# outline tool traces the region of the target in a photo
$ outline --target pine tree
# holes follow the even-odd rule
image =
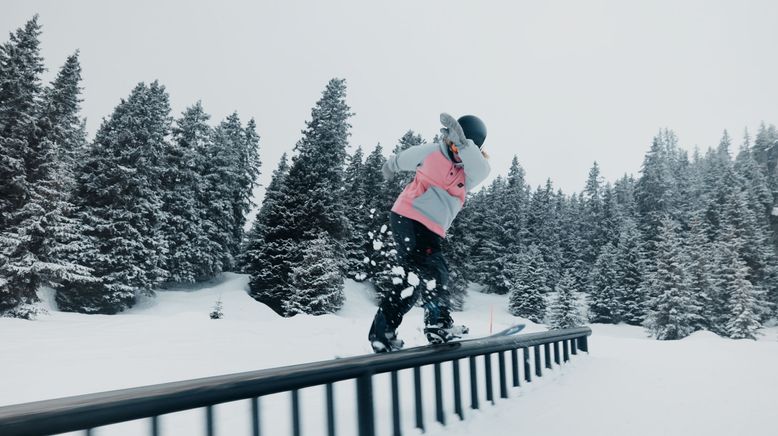
[[[679,238],[679,225],[670,218],[665,218],[661,223],[656,244],[656,266],[648,280],[648,286],[651,297],[646,322],[646,326],[657,339],[664,340],[680,339],[687,336],[693,332],[698,324],[701,310],[690,289],[687,267],[687,260],[682,250]]]
[[[514,154],[511,164],[505,186],[500,198],[494,198],[493,207],[495,222],[500,227],[489,230],[493,232],[492,236],[502,236],[503,240],[498,243],[511,250],[518,250],[524,245],[529,243],[527,239],[530,233],[528,222],[528,209],[530,205],[529,187],[525,181],[525,172]],[[534,218],[539,219],[544,212],[541,208],[547,205],[548,197],[543,201],[538,201]],[[505,232],[501,235],[494,231],[499,230]],[[497,190],[493,190],[492,194],[497,194]]]
[[[282,186],[289,169],[287,154],[285,152],[281,158],[277,167],[272,174],[271,181],[267,187],[262,204],[249,233],[248,232],[246,243],[241,256],[242,267],[243,271],[253,276],[260,274],[271,265],[263,263],[268,259],[261,254],[265,248],[265,244],[266,228],[269,224],[268,220],[280,200]]]
[[[336,311],[341,308],[344,300],[343,291],[343,279],[338,268],[338,259],[331,249],[333,243],[326,232],[322,232],[314,239],[309,241],[303,251],[301,262],[292,268],[289,277],[289,285],[295,290],[284,303],[284,311],[288,316],[304,313],[314,315],[320,315]]]
[[[585,289],[589,282],[588,269],[585,264],[584,257],[584,248],[585,242],[580,218],[581,214],[581,205],[577,195],[574,193],[568,200],[561,199],[557,206],[558,214],[560,217],[560,233],[565,235],[560,244],[562,259],[562,269],[571,271],[575,279],[575,289]]]
[[[583,259],[589,270],[595,263],[599,254],[600,249],[605,243],[602,230],[604,215],[603,192],[603,183],[598,163],[594,162],[589,174],[584,190],[581,196],[582,214],[581,218],[582,234],[585,243],[583,255]]]
[[[730,338],[737,339],[755,339],[761,326],[759,319],[759,314],[757,293],[758,291],[747,278],[748,272],[748,268],[743,261],[738,260],[733,266],[735,272],[734,276],[728,286],[729,293],[730,317],[726,325],[726,329]]]
[[[295,148],[298,154],[294,157],[281,189],[282,194],[267,218],[265,237],[266,249],[261,252],[258,261],[271,266],[262,272],[252,276],[250,283],[252,295],[283,314],[288,315],[295,290],[290,280],[293,266],[300,264],[306,247],[323,232],[327,233],[326,243],[330,244],[326,251],[339,255],[333,260],[338,270],[342,264],[342,245],[347,234],[348,225],[344,215],[342,196],[335,188],[341,186],[350,126],[348,120],[352,114],[345,101],[346,87],[344,79],[333,79],[328,84],[320,99],[312,110],[312,116]],[[332,311],[337,309],[335,301],[324,299],[334,304],[325,310]],[[311,295],[310,301],[317,300]]]
[[[740,254],[745,241],[739,237],[737,230],[733,225],[728,224],[721,230],[721,236],[716,245],[713,273],[714,288],[712,302],[714,308],[712,312],[713,324],[711,328],[716,333],[736,338],[753,338],[757,331],[761,326],[759,320],[769,303],[765,301],[763,291],[754,285],[748,280],[749,268]]]
[[[0,140],[14,142],[23,147],[22,157],[26,192],[23,199],[16,202],[16,208],[3,216],[4,228],[0,228],[0,246],[4,259],[0,264],[0,311],[16,307],[11,315],[28,318],[34,315],[34,309],[21,309],[18,305],[37,301],[38,286],[46,285],[56,287],[64,280],[93,281],[87,268],[67,260],[65,252],[73,248],[64,241],[74,232],[74,222],[68,216],[72,207],[69,201],[69,189],[72,183],[72,167],[64,160],[60,160],[60,151],[79,147],[84,141],[79,117],[80,69],[77,54],[69,57],[52,84],[42,91],[40,95],[28,95],[33,105],[27,119],[23,123],[27,132],[16,138],[7,137]],[[37,34],[26,36],[35,40]],[[30,40],[31,46],[38,43]],[[34,80],[29,75],[25,80]],[[13,53],[24,53],[23,49]]]
[[[584,324],[577,301],[575,285],[575,278],[569,271],[565,271],[556,288],[556,296],[549,308],[548,319],[550,329],[561,329],[578,327]]]
[[[253,203],[254,191],[257,185],[261,172],[260,146],[259,148],[260,137],[257,131],[257,125],[254,118],[250,118],[243,130],[243,140],[241,143],[239,165],[240,171],[238,180],[237,191],[234,197],[234,207],[237,225],[235,238],[240,242],[244,242],[244,229],[246,228],[248,213],[257,205]],[[237,249],[235,254],[239,254],[239,249]]]
[[[29,153],[28,141],[34,133],[37,115],[36,111],[42,87],[40,76],[44,69],[43,60],[40,54],[40,39],[41,29],[37,14],[22,27],[11,33],[9,41],[0,46],[0,232],[9,227],[8,218],[11,214],[22,206],[29,193],[25,162]],[[12,306],[18,303],[18,297],[13,297],[13,301],[4,296],[2,306]]]
[[[645,259],[643,258],[641,236],[634,221],[627,217],[621,224],[615,258],[616,262],[615,268],[616,280],[615,297],[616,301],[615,305],[618,309],[618,318],[625,323],[632,325],[641,325],[645,319],[646,297],[644,286],[644,267]]]
[[[238,254],[243,243],[246,216],[253,205],[251,201],[253,190],[259,173],[258,140],[254,119],[250,120],[244,129],[237,113],[232,113],[215,128],[211,145],[206,152],[206,161],[203,172],[207,187],[203,202],[209,205],[206,217],[213,225],[209,232],[209,239],[220,245],[221,249],[218,254],[221,259],[219,271],[233,269],[236,264],[235,258]]]
[[[185,110],[172,129],[172,140],[166,144],[162,157],[163,165],[161,185],[162,191],[163,211],[165,215],[163,230],[169,253],[166,257],[166,269],[169,273],[169,280],[176,282],[195,282],[209,278],[221,271],[221,259],[216,255],[220,250],[220,246],[209,238],[210,233],[207,229],[211,228],[215,225],[209,221],[206,213],[209,205],[204,202],[204,196],[208,187],[204,186],[201,171],[205,164],[205,154],[212,137],[212,130],[207,123],[210,117],[204,110],[201,103],[198,102]]]
[[[527,318],[536,323],[542,322],[546,311],[545,295],[549,293],[546,265],[538,248],[531,244],[525,253],[518,256],[517,261],[509,263],[506,267],[510,271],[517,271],[513,277],[508,277],[507,283],[511,288],[509,300],[509,312],[513,315]]]
[[[717,316],[714,298],[715,292],[712,273],[714,267],[712,253],[716,252],[716,245],[709,242],[707,224],[699,212],[692,216],[685,246],[686,254],[689,261],[689,286],[693,297],[701,309],[701,315],[695,329],[713,330],[714,322]]]
[[[147,86],[141,83],[134,88],[127,100],[122,100],[109,119],[105,120],[97,133],[84,164],[79,168],[77,189],[74,197],[80,229],[77,240],[71,242],[84,247],[73,260],[92,269],[100,283],[85,283],[79,280],[65,281],[55,297],[62,310],[90,313],[115,313],[133,305],[138,293],[150,294],[167,276],[164,269],[167,247],[160,231],[164,220],[162,209],[162,194],[158,183],[161,178],[162,155],[171,122],[168,96],[163,86],[155,82]]]
[[[34,134],[35,128],[37,103],[41,92],[41,81],[40,76],[44,69],[39,47],[41,30],[37,15],[20,28],[10,34],[10,40],[0,46],[0,232],[7,231],[10,225],[9,219],[12,213],[21,207],[30,194],[26,171],[26,162],[29,152],[28,140]],[[11,296],[4,292],[0,302],[0,309],[15,306],[27,298],[20,295]],[[10,241],[0,241],[4,245],[13,243]],[[4,248],[3,254],[12,250],[8,248]],[[0,279],[1,285],[5,279]]]
[[[635,218],[637,214],[637,204],[635,198],[635,179],[630,175],[625,175],[619,179],[614,183],[613,190],[615,197],[616,204],[618,205],[620,215],[627,217]]]
[[[478,235],[474,235],[477,239],[472,251],[471,261],[469,265],[469,275],[485,287],[485,291],[489,293],[503,294],[510,291],[511,287],[501,278],[505,265],[511,261],[510,255],[520,253],[518,248],[509,246],[509,239],[514,237],[505,231],[505,223],[498,213],[498,203],[504,199],[506,194],[506,184],[504,179],[498,175],[486,190],[484,198],[478,203],[480,210],[477,220],[485,231]]]
[[[87,145],[84,120],[79,117],[81,98],[81,69],[78,50],[73,55],[69,56],[50,86],[45,88],[41,100],[41,107],[38,119],[38,137],[49,141],[53,144],[54,156],[59,172],[62,195],[66,200],[75,187],[75,171],[85,152]]]
[[[673,211],[673,189],[675,185],[671,167],[672,154],[675,150],[675,138],[671,131],[661,131],[654,138],[650,149],[645,155],[641,170],[641,175],[636,182],[634,196],[636,201],[639,220],[639,226],[644,236],[645,248],[648,258],[654,258],[655,246],[658,240],[662,219],[668,216]]]
[[[618,284],[617,279],[617,248],[612,244],[608,243],[602,247],[599,255],[590,273],[589,310],[589,318],[591,322],[600,323],[618,323],[620,319],[621,308],[618,304],[617,293]]]
[[[344,204],[344,213],[349,222],[349,234],[345,244],[346,275],[353,278],[358,275],[361,268],[363,256],[362,249],[364,238],[365,221],[363,217],[365,196],[362,184],[362,173],[364,164],[363,160],[364,154],[360,145],[350,157],[343,176]]]
[[[526,229],[523,230],[528,234],[523,238],[528,242],[535,245],[540,249],[548,270],[549,287],[554,288],[561,272],[562,257],[559,238],[561,230],[556,212],[555,195],[550,178],[543,187],[539,186],[530,198],[527,215]]]

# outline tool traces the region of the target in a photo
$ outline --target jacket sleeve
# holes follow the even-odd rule
[[[465,179],[466,191],[470,191],[486,179],[490,171],[490,166],[487,159],[483,155],[480,150],[472,141],[468,140],[468,145],[460,149],[458,154],[462,162],[465,172]]]
[[[433,142],[411,147],[396,154],[388,158],[384,165],[384,172],[391,171],[389,172],[396,173],[402,171],[415,171],[417,167],[421,164],[428,155],[435,151],[439,150],[439,145]]]

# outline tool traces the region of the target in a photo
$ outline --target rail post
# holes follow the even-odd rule
[[[356,382],[357,396],[356,395],[357,404],[358,436],[375,436],[374,415],[372,384],[372,374],[368,372],[356,378]]]

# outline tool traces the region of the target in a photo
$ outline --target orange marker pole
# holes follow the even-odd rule
[[[490,316],[489,329],[489,333],[491,336],[493,329],[493,305],[491,305],[490,308]]]

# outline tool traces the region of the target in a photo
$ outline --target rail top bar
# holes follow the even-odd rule
[[[33,435],[69,432],[239,400],[256,397],[355,378],[362,375],[381,373],[449,361],[462,358],[590,336],[592,332],[588,326],[494,338],[480,338],[435,345],[422,346],[385,354],[359,356],[175,382],[0,407],[0,434],[9,436],[18,434]]]

